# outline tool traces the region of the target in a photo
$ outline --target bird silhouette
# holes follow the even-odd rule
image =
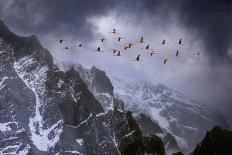
[[[128,43],[128,48],[131,48],[133,44],[132,43]]]
[[[119,50],[115,49],[112,49],[113,53],[113,54],[117,51]]]
[[[168,60],[169,59],[165,58],[163,64],[166,64]]]
[[[100,48],[99,46],[96,51],[99,52],[105,52],[100,50],[102,49]]]
[[[122,37],[118,37],[117,40],[119,43],[121,41]]]
[[[124,49],[125,50],[129,48],[127,44],[126,46],[125,44]]]
[[[140,61],[140,54],[136,57],[136,61]]]
[[[84,47],[84,44],[82,43],[77,46],[79,47]]]
[[[179,51],[177,49],[176,53],[176,57],[180,56],[179,55]]]
[[[58,41],[60,42],[58,43],[63,43],[64,40],[62,39]]]
[[[145,48],[146,49],[148,50],[150,46],[148,43]]]
[[[182,43],[182,39],[180,37],[178,44],[181,45]]]
[[[144,38],[143,35],[140,39],[140,43],[143,43],[144,42]]]
[[[108,33],[118,34],[120,33],[117,33],[116,29],[114,28],[112,32],[110,32]]]
[[[117,56],[121,56],[121,52],[119,50]]]
[[[106,40],[108,39],[104,38],[101,38],[100,40],[102,43]]]
[[[154,51],[151,51],[150,55],[152,56],[154,53]]]
[[[161,43],[163,45],[165,45],[166,42],[164,38]]]

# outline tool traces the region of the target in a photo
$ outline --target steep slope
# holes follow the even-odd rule
[[[204,105],[195,101],[189,99],[180,93],[169,88],[161,84],[154,85],[150,83],[146,82],[121,79],[115,78],[111,78],[111,81],[114,87],[115,98],[116,97],[124,101],[124,109],[129,111],[133,111],[135,116],[139,115],[142,113],[151,118],[153,121],[158,123],[165,133],[170,133],[173,135],[181,149],[186,152],[194,148],[198,141],[200,141],[206,131],[216,125],[220,125],[225,128],[229,128],[229,127],[224,117],[219,112],[215,111]]]
[[[105,72],[99,69],[94,66],[90,69],[87,69],[85,68],[81,65],[77,63],[71,62],[58,62],[57,65],[61,70],[65,72],[71,68],[74,68],[80,75],[80,76],[82,79],[86,84],[95,97],[101,104],[105,111],[110,110],[111,108],[111,111],[115,105],[118,108],[123,110],[124,108],[124,102],[114,97],[113,88],[109,78],[107,77]]]
[[[211,131],[207,131],[207,132],[203,140],[201,141],[190,155],[209,155],[207,154],[220,155],[222,154],[227,155],[231,155],[232,153],[232,147],[231,149],[232,143],[232,131],[226,130],[218,126],[215,126]]]
[[[27,37],[20,37],[14,34],[0,21],[0,89],[0,154],[94,154],[122,154],[129,147],[135,147],[134,143],[139,136],[133,135],[134,131],[130,124],[135,121],[132,116],[113,108],[105,112],[100,102],[96,99],[78,73],[74,68],[70,68],[64,72],[55,65],[49,51],[43,48],[35,36]],[[154,141],[141,142],[142,144],[155,149],[151,150],[149,148],[143,149],[142,153],[151,152],[157,153],[161,155],[165,153],[163,149],[163,144],[158,137],[150,138]],[[95,83],[98,91],[105,93],[105,88],[112,98],[113,96],[112,90]],[[122,143],[126,136],[129,143]],[[142,140],[147,138],[139,135]],[[141,132],[139,128],[135,132]]]

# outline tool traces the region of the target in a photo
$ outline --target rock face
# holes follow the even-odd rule
[[[165,86],[161,84],[155,85],[147,82],[128,80],[123,80],[112,77],[111,81],[114,87],[115,97],[120,99],[124,101],[124,109],[127,111],[132,111],[133,115],[137,116],[142,113],[148,117],[154,122],[158,124],[165,133],[170,133],[176,140],[178,145],[183,152],[188,152],[194,148],[197,143],[201,140],[207,130],[211,128],[216,125],[220,125],[224,128],[228,129],[229,127],[225,118],[217,111],[211,109],[205,105],[189,99],[180,93]],[[165,135],[158,134],[163,137]],[[140,128],[143,130],[143,127]]]
[[[79,74],[82,80],[85,82],[89,89],[95,97],[101,104],[105,111],[111,109],[111,111],[114,107],[115,106],[120,109],[124,110],[124,105],[123,101],[118,99],[114,97],[113,89],[114,89],[109,78],[106,76],[105,72],[99,69],[94,66],[90,69],[87,69],[85,68],[81,65],[76,63],[70,62],[61,62],[57,63],[57,65],[61,70],[65,72],[70,69],[72,68],[76,70]]]
[[[211,131],[207,131],[207,132],[203,140],[201,141],[190,155],[220,155],[222,154],[227,155],[231,155],[232,153],[232,148],[231,150],[232,142],[232,131],[226,130],[218,126],[215,126]]]
[[[43,48],[35,36],[27,37],[20,37],[14,34],[0,21],[0,113],[0,154],[61,154],[113,154],[127,154],[130,147],[136,148],[136,139],[141,138],[140,144],[144,147],[137,151],[143,153],[157,153],[161,155],[165,153],[163,144],[160,138],[156,136],[152,137],[143,137],[139,128],[134,129],[137,125],[131,114],[113,108],[112,104],[120,105],[124,102],[114,98],[113,89],[108,78],[104,78],[104,72],[99,71],[93,67],[89,73],[79,72],[72,67],[65,71],[60,70],[53,62],[52,56],[47,49]],[[93,93],[95,91],[107,97],[112,99],[112,102],[107,101],[103,103],[104,99]],[[89,79],[88,74],[97,75],[97,78]],[[90,80],[90,82],[87,86],[85,80]],[[86,74],[86,79],[83,78]]]

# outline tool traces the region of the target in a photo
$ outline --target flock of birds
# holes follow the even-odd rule
[[[140,44],[144,44],[144,38],[145,37],[141,36],[138,41],[136,41],[132,43],[126,43],[123,48],[123,50],[132,49],[135,44],[136,43]],[[155,51],[155,50],[151,48],[150,44],[145,44],[144,48],[141,48],[149,52],[150,56],[154,56],[152,55],[157,54],[159,53]],[[117,37],[113,39],[115,39],[119,42],[122,42],[122,39],[126,39],[124,37],[120,36],[119,37],[120,33],[117,32],[115,28],[110,32],[107,32],[113,34]],[[178,42],[174,43],[167,43],[165,39],[162,40],[160,44],[164,46],[165,45],[169,44],[184,45],[182,42],[182,38],[180,38]],[[113,56],[122,56],[122,50],[119,50],[115,48],[113,48],[112,51]],[[79,43],[79,44],[74,47],[82,48],[84,48],[87,46],[83,43]],[[141,54],[138,54],[133,61],[141,61]],[[98,39],[101,43],[103,43],[107,40],[109,40],[105,37],[100,37],[102,38]],[[167,63],[169,59],[165,57],[162,57],[159,59],[163,59],[163,64],[165,64]],[[104,52],[100,46],[99,46],[93,51],[100,52]],[[180,55],[180,51],[176,49],[174,57],[179,57]],[[61,44],[62,44],[68,40],[60,39],[57,41]],[[63,48],[61,49],[67,50],[71,50],[71,47],[66,46]],[[202,54],[200,52],[196,52],[194,55],[198,57]]]

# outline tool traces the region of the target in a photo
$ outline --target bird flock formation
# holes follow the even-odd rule
[[[134,43],[141,44],[142,44],[143,48],[140,48],[146,50],[150,56],[153,56],[155,54],[160,54],[152,48],[151,48],[150,44],[146,44],[142,35],[139,39],[133,42],[127,43],[126,42],[121,50],[115,48],[111,49],[112,51],[113,56],[122,56],[122,52],[121,51],[133,48],[133,46],[136,44]],[[115,28],[110,32],[107,32],[113,34],[117,42],[122,42],[123,38],[124,39],[126,38],[119,35],[121,34],[117,32]],[[184,45],[182,41],[182,38],[180,38],[178,42],[174,43],[167,43],[165,39],[162,40],[160,44],[160,45],[164,46],[169,44],[170,45]],[[80,48],[84,48],[87,46],[83,43],[80,43],[74,46],[75,47]],[[133,61],[138,61],[136,62],[142,61],[141,58],[141,54],[138,54]],[[159,58],[163,60],[163,64],[165,64],[168,62],[169,58],[165,57],[161,57]],[[107,40],[109,40],[105,37],[100,37],[102,38],[98,39],[101,43],[103,43]],[[100,46],[99,46],[93,51],[98,52],[104,52]],[[175,51],[175,55],[172,56],[178,57],[180,56],[180,52],[178,49]],[[68,40],[60,39],[58,40],[60,44],[65,44],[63,43],[67,41]],[[61,49],[67,50],[71,50],[72,47],[71,47],[66,46]],[[199,57],[202,54],[199,52],[195,52],[195,56]]]

